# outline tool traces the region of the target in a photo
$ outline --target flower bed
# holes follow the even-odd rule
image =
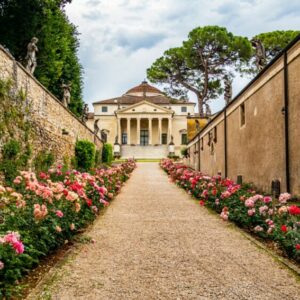
[[[80,229],[84,228],[96,218],[99,211],[102,207],[109,205],[109,201],[116,195],[135,167],[135,161],[130,161],[111,168],[95,170],[93,174],[79,172],[74,170],[64,172],[60,166],[56,169],[52,169],[47,172],[37,175],[31,172],[22,172],[14,181],[14,187],[0,187],[0,298],[10,297],[13,290],[17,288],[18,280],[32,268],[38,265],[39,259],[65,244]]]
[[[172,181],[187,191],[199,200],[200,205],[205,205],[216,211],[224,221],[231,220],[241,227],[256,234],[262,238],[274,241],[290,258],[300,261],[300,207],[287,204],[291,197],[288,193],[281,194],[278,201],[267,195],[258,194],[249,186],[243,185],[242,187],[229,179],[222,179],[220,175],[211,177],[193,170],[182,164],[175,163],[171,160],[167,159],[161,161],[160,165],[169,175]]]

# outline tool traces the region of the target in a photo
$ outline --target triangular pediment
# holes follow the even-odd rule
[[[119,110],[116,112],[117,114],[130,113],[153,113],[168,114],[172,114],[173,112],[173,110],[157,105],[147,101],[142,101],[127,107]]]

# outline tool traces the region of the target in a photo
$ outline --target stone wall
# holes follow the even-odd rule
[[[190,156],[185,162],[192,167],[214,176],[219,172],[223,175],[236,180],[238,175],[242,175],[244,182],[254,183],[258,188],[269,192],[271,188],[271,181],[275,179],[281,180],[281,191],[289,191],[295,194],[300,194],[300,122],[300,37],[299,37],[285,49],[287,59],[286,69],[284,62],[284,53],[275,59],[226,107],[208,124],[204,128],[188,145]],[[286,130],[285,116],[284,111],[286,97],[289,103],[288,114],[288,130]],[[242,124],[243,106],[245,114],[245,124]],[[286,152],[286,139],[288,135],[288,152]],[[289,79],[285,81],[285,73]],[[196,150],[198,144],[201,151]],[[225,126],[227,131],[225,140]]]
[[[100,139],[94,135],[93,131],[90,129],[70,111],[62,105],[63,104],[39,82],[20,64],[0,45],[0,79],[4,80],[11,79],[16,92],[22,90],[26,95],[26,99],[30,104],[31,110],[27,113],[33,125],[33,138],[32,142],[34,153],[42,151],[51,151],[59,162],[65,158],[70,158],[74,156],[74,147],[77,139],[80,140],[84,139],[95,143],[97,149],[102,149],[102,143]]]

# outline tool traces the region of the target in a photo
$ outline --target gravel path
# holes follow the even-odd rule
[[[295,276],[248,240],[237,230],[195,203],[185,192],[169,182],[167,176],[159,167],[157,163],[139,163],[130,180],[89,234],[96,240],[95,244],[87,244],[73,261],[65,264],[59,271],[62,275],[61,279],[52,283],[52,299],[154,299],[232,299],[279,300],[300,299],[300,285]]]

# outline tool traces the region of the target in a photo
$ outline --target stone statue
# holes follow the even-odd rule
[[[35,70],[37,65],[36,54],[38,51],[38,47],[35,45],[38,43],[38,39],[35,37],[34,36],[31,40],[31,41],[27,46],[27,54],[25,60],[26,58],[26,69],[32,74],[33,74]]]
[[[226,77],[225,75],[224,80],[224,87],[225,85],[224,92],[224,98],[227,105],[232,99],[232,82],[227,75]]]
[[[208,103],[203,104],[205,105],[206,115],[207,116],[211,116],[212,113],[210,107]]]
[[[199,120],[196,119],[195,121],[196,127],[196,131],[199,132],[200,132],[201,128],[200,125]]]
[[[97,135],[98,135],[100,129],[98,125],[99,119],[97,119],[94,123],[94,134]]]
[[[101,137],[101,140],[105,142],[107,141],[107,135],[104,129],[102,129],[100,133]]]
[[[261,41],[257,39],[252,39],[251,42],[252,45],[255,50],[256,60],[256,65],[259,71],[261,71],[264,67],[266,63],[266,56],[265,49]]]
[[[63,90],[63,101],[62,101],[64,106],[66,107],[70,104],[71,96],[71,85],[72,85],[71,83],[67,84],[63,83],[61,86],[61,87]]]
[[[88,104],[84,104],[83,112],[82,116],[82,120],[85,124],[88,120],[88,115],[89,111]]]

